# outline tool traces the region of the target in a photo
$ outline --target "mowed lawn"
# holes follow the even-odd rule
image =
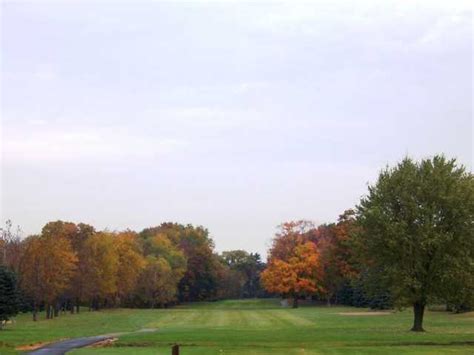
[[[412,311],[408,311],[375,315],[365,309],[345,307],[302,307],[298,309],[280,308],[278,300],[241,300],[187,305],[171,309],[155,310],[140,310],[122,309],[63,316],[51,321],[42,320],[36,323],[31,322],[28,315],[20,315],[15,324],[0,332],[1,351],[6,352],[19,345],[83,336],[135,331],[154,328],[156,332],[139,332],[120,335],[112,347],[98,348],[87,348],[76,350],[70,354],[170,354],[170,344],[181,343],[181,354],[340,354],[379,354],[383,353],[402,354],[474,354],[474,312],[456,315],[444,312],[430,312],[426,313],[425,333],[413,333],[409,331],[412,320]]]

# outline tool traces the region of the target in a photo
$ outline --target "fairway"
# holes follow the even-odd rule
[[[370,311],[361,308],[315,306],[293,309],[280,307],[278,300],[231,300],[210,303],[199,303],[170,309],[148,310],[122,309],[62,316],[53,320],[42,320],[34,324],[27,315],[18,316],[16,323],[0,333],[4,352],[12,352],[15,346],[75,337],[123,332],[131,332],[143,329],[157,328],[155,332],[131,333],[120,335],[112,347],[100,348],[87,348],[73,351],[72,354],[170,354],[170,344],[181,343],[181,354],[336,354],[343,353],[442,354],[449,353],[474,354],[474,312],[456,315],[443,312],[428,312],[426,316],[426,333],[414,333],[409,331],[413,314],[409,311],[392,313],[388,312],[373,315]]]

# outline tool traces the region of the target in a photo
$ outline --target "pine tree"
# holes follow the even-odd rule
[[[19,309],[20,304],[19,295],[17,291],[16,280],[15,274],[4,266],[0,266],[0,330],[3,326],[9,319],[17,314]]]

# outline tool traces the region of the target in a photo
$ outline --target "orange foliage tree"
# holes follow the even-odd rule
[[[36,320],[36,316],[39,304],[45,302],[47,313],[47,318],[52,318],[52,306],[57,304],[59,296],[66,290],[70,283],[76,269],[77,257],[73,251],[69,240],[62,236],[54,236],[48,233],[44,235],[29,237],[25,242],[25,251],[22,257],[20,266],[21,272],[21,283],[23,290],[33,299],[33,319]]]
[[[261,273],[261,280],[262,284],[267,291],[280,294],[285,297],[289,296],[293,298],[293,307],[298,307],[298,300],[300,296],[312,294],[323,291],[321,284],[322,272],[320,261],[320,255],[315,243],[308,241],[306,236],[307,230],[300,228],[304,222],[294,222],[291,224],[284,224],[283,233],[279,233],[275,239],[270,253],[268,267]]]

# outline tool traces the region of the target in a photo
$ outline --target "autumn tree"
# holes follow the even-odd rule
[[[168,261],[163,257],[157,257],[149,255],[146,259],[146,263],[138,284],[138,295],[144,302],[146,304],[152,308],[154,308],[158,306],[163,307],[169,303],[175,301],[178,288],[178,283],[174,276],[173,271]]]
[[[333,299],[337,304],[337,294],[346,284],[351,283],[358,273],[354,264],[354,260],[353,249],[351,243],[351,236],[355,231],[355,219],[353,210],[348,210],[343,213],[336,224],[321,225],[311,234],[311,238],[317,245],[320,252],[321,260],[321,267],[323,271],[323,275],[322,284],[324,288],[324,294],[328,305],[330,305]]]
[[[385,169],[381,172],[375,185],[369,187],[369,194],[362,199],[357,209],[358,220],[362,230],[357,237],[362,258],[368,269],[380,275],[377,282],[384,283],[389,288],[396,303],[400,306],[412,305],[414,312],[413,331],[423,331],[423,321],[424,311],[427,304],[474,293],[474,177],[454,160],[448,160],[442,156],[436,156],[431,159],[424,159],[419,162],[406,158],[395,167]]]
[[[88,265],[89,255],[87,254],[89,250],[86,246],[86,241],[96,233],[94,227],[90,225],[82,223],[78,223],[74,232],[67,235],[71,243],[72,247],[78,258],[77,266],[77,270],[72,280],[67,292],[70,298],[70,309],[73,314],[75,309],[78,314],[80,310],[80,304],[86,300],[85,289],[89,281],[87,278],[88,276]]]
[[[146,263],[144,258],[135,232],[130,231],[126,231],[118,234],[115,238],[115,246],[118,258],[117,279],[116,277],[117,283],[116,287],[117,289],[117,294],[119,301],[123,301],[126,297],[131,295],[135,290],[141,273],[144,268]]]
[[[285,260],[291,256],[295,248],[299,245],[310,239],[315,228],[314,224],[312,222],[305,220],[300,220],[298,221],[294,221],[286,222],[280,225],[279,230],[276,234],[272,242],[271,252],[271,256],[278,259]]]
[[[138,289],[138,294],[140,298],[153,307],[160,306],[164,306],[177,300],[179,284],[185,273],[187,268],[187,260],[183,252],[176,244],[171,241],[169,237],[175,230],[166,228],[164,230],[159,227],[155,229],[149,229],[141,233],[145,247],[145,254],[147,258],[145,268],[140,278]]]
[[[320,257],[315,243],[309,241],[305,241],[304,234],[306,232],[301,230],[296,234],[292,228],[291,233],[285,232],[288,237],[289,241],[281,234],[277,235],[269,254],[269,261],[267,267],[261,274],[261,280],[263,285],[269,292],[282,294],[284,296],[289,296],[293,298],[293,308],[298,307],[298,300],[300,296],[312,294],[322,291],[320,280],[322,279],[320,264]],[[288,245],[292,245],[291,249]]]
[[[182,301],[198,301],[212,298],[216,295],[218,283],[218,276],[216,270],[216,266],[218,262],[213,252],[214,244],[212,240],[209,236],[208,230],[202,227],[195,227],[191,225],[184,225],[173,223],[164,223],[159,226],[143,230],[140,235],[144,240],[145,250],[150,247],[150,240],[157,234],[163,234],[182,252],[187,261],[187,266],[184,275],[181,279],[179,285],[179,299]]]
[[[69,241],[76,256],[78,258],[75,272],[69,286],[65,291],[63,297],[63,302],[67,302],[72,313],[75,308],[78,313],[80,309],[80,303],[84,296],[84,286],[87,282],[84,277],[85,273],[85,267],[86,257],[84,247],[85,241],[95,233],[94,227],[83,223],[75,224],[76,223],[58,220],[58,221],[49,222],[42,228],[42,236],[49,236],[55,238],[64,238]]]
[[[13,229],[13,224],[10,220],[6,220],[5,227],[0,228],[0,266],[5,266],[17,273],[19,272],[19,268],[22,251],[22,246],[20,238],[21,231],[19,226]]]
[[[57,236],[47,233],[45,235],[35,236],[31,236],[25,240],[25,248],[20,265],[21,282],[22,288],[28,296],[32,297],[33,303],[33,319],[36,320],[36,315],[41,302],[45,302],[47,313],[47,318],[52,318],[52,306],[56,304],[60,295],[66,290],[70,283],[76,269],[77,258],[71,247],[70,241],[63,236]]]
[[[119,265],[119,260],[113,233],[106,232],[97,232],[85,241],[84,249],[85,261],[84,278],[86,282],[84,286],[84,294],[90,303],[90,309],[99,309],[102,303],[107,304],[117,292],[117,281]]]

